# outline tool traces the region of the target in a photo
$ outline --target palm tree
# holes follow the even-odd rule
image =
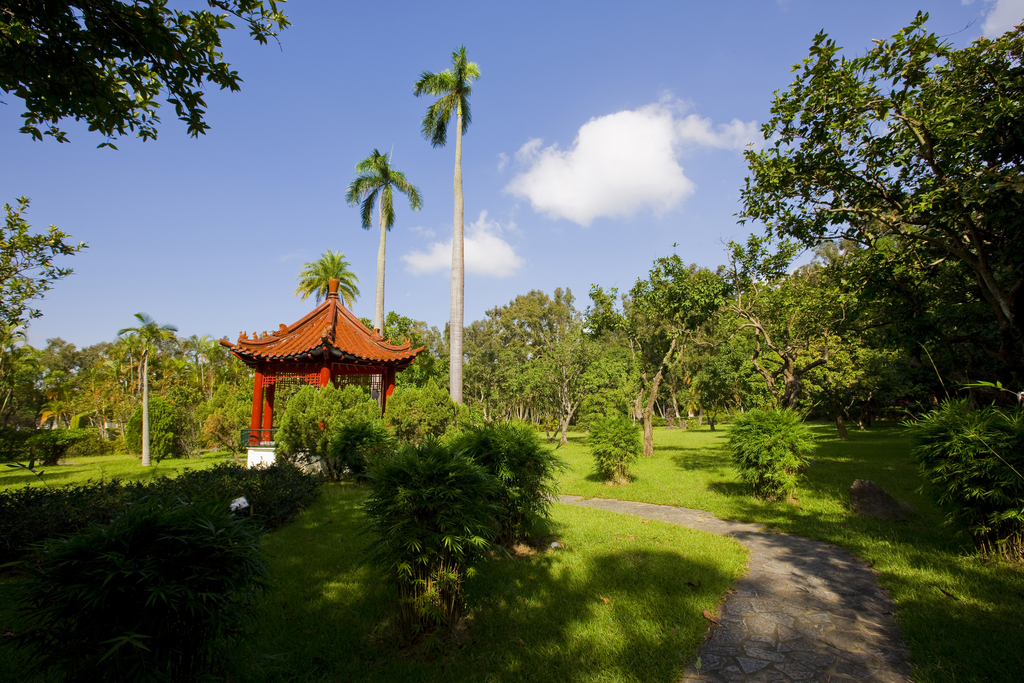
[[[360,294],[357,284],[359,278],[349,270],[350,263],[344,260],[344,252],[335,253],[329,249],[317,260],[305,263],[303,269],[297,277],[301,281],[294,294],[304,300],[310,296],[315,294],[315,300],[318,304],[327,297],[330,279],[339,279],[339,291],[349,309]]]
[[[422,132],[435,148],[446,146],[448,125],[452,112],[456,114],[456,135],[454,193],[455,198],[453,236],[451,284],[450,341],[450,395],[456,403],[462,404],[464,289],[464,245],[463,241],[464,223],[463,217],[464,211],[461,165],[461,140],[471,121],[469,102],[472,81],[481,77],[478,65],[467,60],[465,45],[452,53],[452,68],[436,74],[424,70],[414,87],[414,95],[435,95],[441,97],[429,107],[422,123]]]
[[[355,170],[359,174],[349,187],[346,197],[349,206],[361,202],[362,227],[369,230],[372,226],[371,216],[374,204],[378,202],[378,225],[381,232],[378,254],[375,310],[373,323],[376,330],[383,331],[384,321],[385,253],[385,239],[386,231],[390,230],[395,220],[392,187],[405,194],[408,198],[412,210],[419,210],[423,203],[416,188],[408,182],[404,174],[390,167],[390,155],[383,155],[375,148],[372,154],[357,164]]]
[[[178,328],[170,324],[159,325],[152,317],[145,313],[141,312],[134,315],[140,325],[119,330],[118,336],[138,337],[142,342],[143,348],[140,363],[140,374],[142,385],[142,466],[147,467],[151,465],[149,445],[149,433],[148,360],[150,349],[156,349],[159,342],[173,337]]]

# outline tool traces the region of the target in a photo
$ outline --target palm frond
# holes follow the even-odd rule
[[[372,226],[372,213],[373,207],[376,202],[380,187],[378,184],[370,193],[369,191],[361,205],[361,224],[364,229],[370,229]]]

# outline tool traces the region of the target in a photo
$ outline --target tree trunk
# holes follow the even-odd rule
[[[148,357],[144,357],[142,368],[143,391],[142,406],[142,443],[141,448],[142,466],[147,467],[151,465],[149,430],[149,411],[148,400],[149,396],[148,383]]]
[[[849,441],[849,435],[845,425],[844,418],[841,412],[834,416],[838,434],[840,438],[845,441]]]
[[[381,231],[377,262],[377,274],[375,304],[373,324],[378,331],[383,333],[384,319],[385,257],[386,230],[383,209],[383,193],[382,191],[379,208],[379,226]]]
[[[462,404],[463,400],[463,329],[464,307],[464,205],[461,167],[462,113],[460,104],[457,111],[456,130],[456,153],[454,188],[454,214],[451,280],[450,339],[450,396],[455,403]]]

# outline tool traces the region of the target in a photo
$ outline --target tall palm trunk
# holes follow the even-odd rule
[[[455,403],[462,404],[463,400],[463,331],[464,309],[464,209],[461,164],[462,112],[461,103],[457,109],[454,190],[454,217],[451,286],[450,337],[450,396]]]
[[[384,301],[385,279],[385,252],[386,230],[385,219],[383,209],[383,191],[381,195],[379,212],[380,240],[378,253],[376,290],[374,320],[374,328],[383,333],[384,327]]]
[[[147,467],[151,465],[149,430],[149,407],[148,402],[149,398],[148,381],[148,355],[144,355],[142,369],[143,388],[142,409],[142,466]]]

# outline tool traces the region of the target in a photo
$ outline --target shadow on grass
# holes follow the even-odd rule
[[[256,644],[237,654],[240,664],[266,654],[277,654],[276,664],[263,671],[242,670],[244,680],[305,681],[338,680],[385,681],[550,681],[622,680],[667,683],[676,680],[683,664],[691,658],[706,628],[701,611],[715,604],[731,582],[718,567],[658,547],[657,536],[640,540],[592,533],[589,527],[568,537],[566,548],[523,557],[492,558],[482,563],[465,588],[472,607],[466,625],[440,655],[404,650],[387,627],[391,612],[387,587],[377,571],[360,563],[366,539],[355,535],[361,519],[358,492],[347,492],[319,506],[267,541],[279,587],[260,612],[262,631]]]

